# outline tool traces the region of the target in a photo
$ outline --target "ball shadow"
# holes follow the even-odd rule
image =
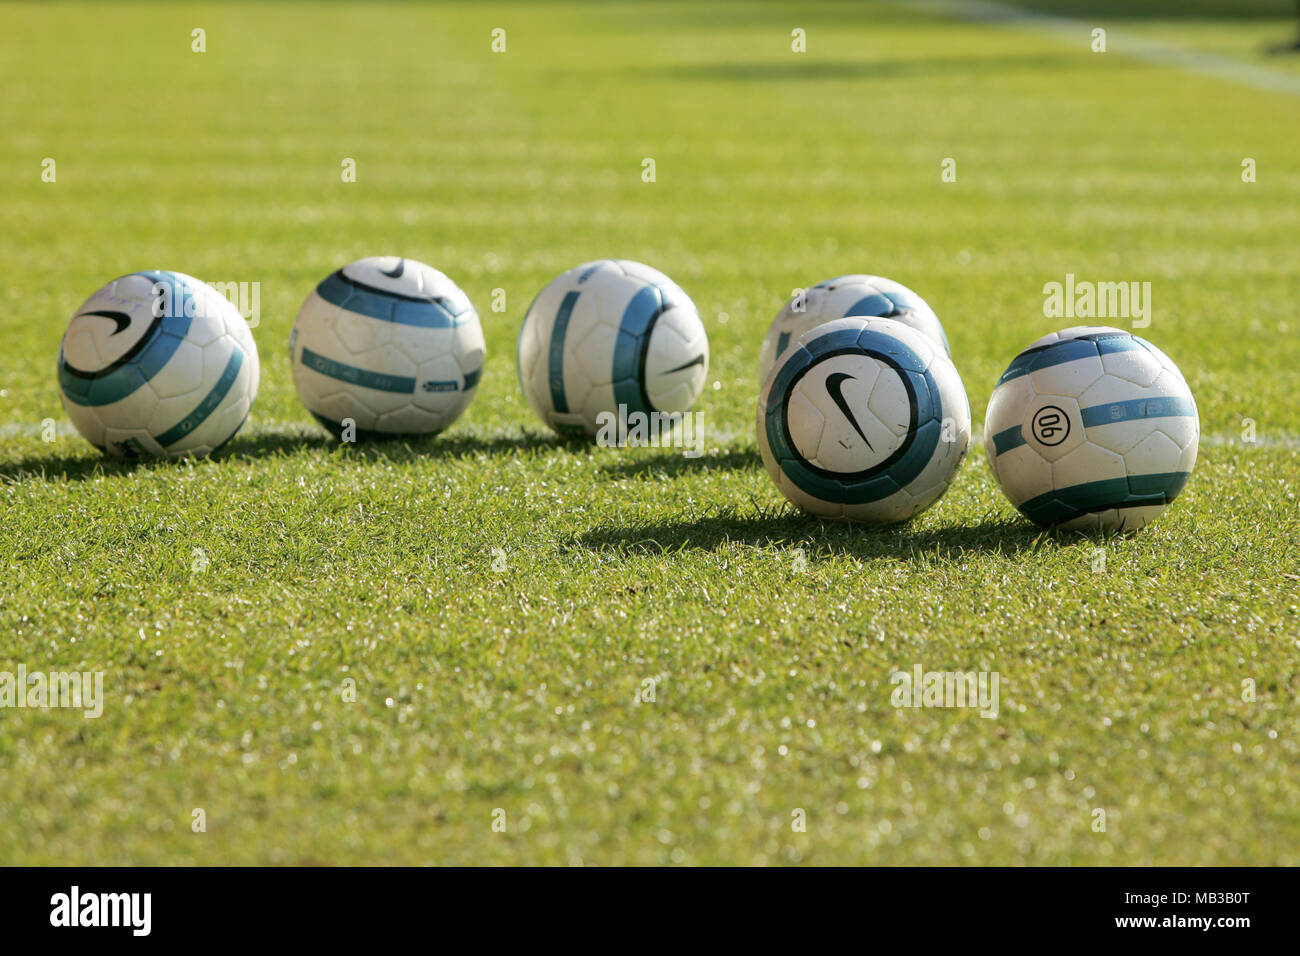
[[[783,61],[764,60],[752,61],[719,61],[673,65],[660,71],[674,79],[692,82],[707,81],[772,83],[798,81],[845,81],[929,77],[952,74],[971,78],[1004,74],[1015,71],[1060,72],[1078,68],[1077,64],[1061,57],[1047,54],[1026,54],[1013,56],[955,56],[928,58],[915,57],[892,59],[812,59],[796,57]]]
[[[688,520],[634,523],[622,526],[596,528],[572,539],[571,546],[576,549],[619,552],[624,554],[673,552],[685,549],[712,551],[735,542],[756,547],[799,547],[819,552],[847,555],[863,560],[879,559],[910,560],[927,553],[955,559],[967,554],[998,554],[1009,557],[1035,551],[1053,541],[1075,539],[1044,531],[1026,520],[1008,516],[991,516],[977,524],[922,528],[908,524],[876,527],[812,518],[787,507],[766,512],[760,508],[748,514],[738,509],[726,509]]]
[[[407,462],[419,459],[465,458],[534,452],[568,447],[566,443],[549,433],[534,433],[522,430],[517,434],[479,436],[471,432],[426,436],[401,436],[343,444],[311,425],[301,428],[238,434],[208,457],[213,461],[252,460],[322,451],[366,462]],[[141,458],[119,459],[96,451],[87,444],[81,443],[82,450],[27,457],[14,462],[0,463],[0,483],[19,483],[31,480],[81,481],[102,477],[127,476],[143,470],[174,468],[182,465],[186,459]]]
[[[0,464],[0,483],[20,483],[30,480],[57,480],[82,481],[99,477],[129,475],[139,470],[154,467],[169,467],[172,463],[159,459],[141,459],[131,460],[117,459],[98,452],[87,445],[84,452],[74,453],[63,453],[25,458],[19,461]]]
[[[678,448],[670,454],[630,457],[620,456],[619,460],[602,464],[600,468],[601,473],[614,479],[639,478],[671,479],[701,471],[737,471],[762,469],[762,461],[757,451],[753,448],[746,450],[730,450],[714,453],[706,453],[698,457],[686,457]]]

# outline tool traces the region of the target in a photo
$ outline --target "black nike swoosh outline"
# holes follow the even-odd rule
[[[790,401],[795,392],[795,387],[807,373],[822,363],[842,355],[867,356],[890,368],[899,376],[908,400],[908,420],[902,442],[884,459],[859,472],[847,474],[819,467],[795,451],[797,461],[816,476],[850,484],[861,483],[885,473],[907,454],[916,441],[918,421],[918,401],[911,374],[904,370],[894,355],[874,348],[860,349],[857,345],[832,350],[818,357],[816,361],[800,369],[787,385],[780,403],[778,419],[783,441],[792,449],[796,447],[789,428]],[[769,408],[768,416],[774,412]]]
[[[703,352],[688,362],[675,368],[666,370],[660,374],[670,374],[685,370],[696,365],[702,365],[704,361],[704,355]]]
[[[825,385],[827,392],[852,426],[866,444],[869,450],[874,450],[851,410],[847,401],[842,394],[842,382],[856,378],[849,374],[841,372],[833,372],[826,376]]]
[[[396,267],[393,271],[380,270],[381,274],[395,279],[401,277],[404,271],[405,258],[400,258]]]
[[[68,374],[81,379],[92,380],[106,377],[137,358],[156,338],[162,325],[163,317],[155,316],[152,320],[150,326],[132,346],[114,361],[100,369],[92,371],[80,369],[69,363],[60,347],[60,361]],[[99,314],[97,313],[82,313],[86,314]]]
[[[353,288],[368,292],[376,293],[390,298],[419,303],[434,303],[447,308],[446,300],[443,296],[415,295],[408,295],[381,288],[350,277],[340,269],[335,272],[334,276]]]
[[[82,316],[96,316],[108,318],[114,321],[116,328],[110,335],[115,335],[119,333],[129,326],[132,320],[131,316],[123,312],[110,310],[103,310],[101,311],[90,311],[85,313],[81,313]]]

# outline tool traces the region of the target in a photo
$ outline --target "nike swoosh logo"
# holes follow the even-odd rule
[[[398,264],[393,271],[380,270],[382,274],[395,279],[401,277],[404,271],[404,258],[399,258]]]
[[[704,356],[702,353],[688,362],[675,368],[669,369],[660,374],[670,374],[690,368],[697,365],[702,365],[704,361]]]
[[[129,326],[132,320],[130,316],[122,312],[104,310],[106,311],[92,311],[80,314],[83,315],[105,317],[114,321],[116,327],[110,335],[115,335],[119,333]]]
[[[870,450],[874,451],[871,445],[852,412],[847,401],[842,394],[842,383],[847,380],[855,378],[847,373],[835,372],[828,375],[825,382],[826,389],[829,395]]]

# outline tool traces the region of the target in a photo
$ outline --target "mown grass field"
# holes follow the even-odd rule
[[[1300,97],[1089,48],[1089,41],[885,4],[681,4],[6,5],[0,8],[0,275],[0,669],[105,671],[105,714],[0,709],[0,864],[401,863],[1300,864],[1300,518],[1300,316]],[[979,426],[995,378],[1019,348],[1065,322],[1043,317],[1043,284],[1065,277],[1152,282],[1152,339],[1182,366],[1200,405],[1202,456],[1185,493],[1154,526],[1130,540],[1042,536],[1004,500],[977,445],[945,499],[901,530],[818,524],[787,507],[762,469],[752,430],[758,347],[767,323],[795,288],[851,271],[891,275],[924,295],[944,321]],[[113,276],[148,267],[261,285],[261,394],[246,428],[215,460],[128,466],[104,460],[65,424],[53,371],[61,333],[79,302]],[[570,448],[546,434],[520,393],[513,366],[517,327],[533,294],[563,268],[607,255],[638,259],[666,271],[696,299],[712,340],[706,453]],[[286,347],[293,315],[316,281],[347,261],[380,253],[420,258],[456,278],[482,313],[490,352],[478,398],[454,429],[431,442],[336,447],[295,398]],[[1290,3],[1250,5],[1251,19],[1210,22],[1222,3],[1174,21],[1096,21],[1294,75],[1299,61],[1258,54],[1258,43],[1295,34]],[[1000,713],[891,707],[891,672],[925,668],[999,672]],[[356,159],[357,183],[341,182],[343,159]],[[206,53],[191,52],[193,28],[206,29]],[[806,30],[807,53],[791,52],[793,29]],[[957,160],[957,182],[940,182],[946,157]],[[57,182],[41,181],[43,158],[57,161]]]

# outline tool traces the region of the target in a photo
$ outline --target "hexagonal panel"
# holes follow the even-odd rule
[[[1032,402],[1027,403],[1020,423],[1020,434],[1025,443],[1046,461],[1057,462],[1087,441],[1078,402],[1072,397],[1064,395],[1037,394]]]
[[[1116,478],[1125,478],[1129,474],[1124,457],[1093,443],[1085,441],[1052,463],[1052,484],[1055,489],[1064,489],[1076,485]]]

